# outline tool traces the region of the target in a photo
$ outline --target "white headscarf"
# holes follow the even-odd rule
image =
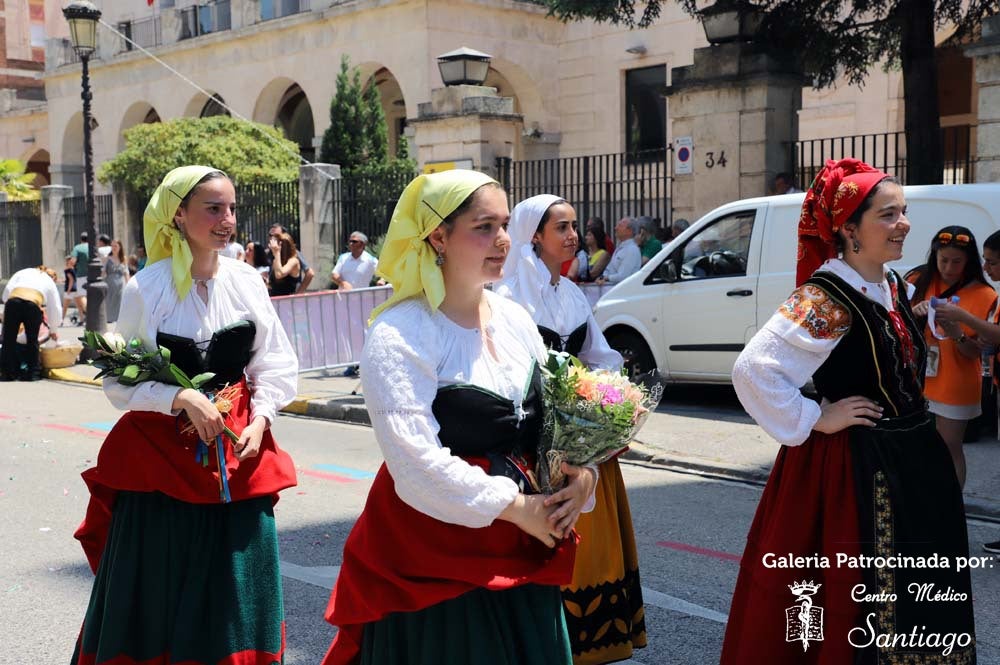
[[[551,275],[549,270],[533,250],[532,239],[544,214],[553,204],[565,200],[560,197],[547,194],[542,194],[527,199],[517,204],[513,209],[507,231],[511,240],[511,246],[503,268],[504,278],[495,285],[495,290],[523,306],[534,317],[541,306],[543,289],[551,282]]]

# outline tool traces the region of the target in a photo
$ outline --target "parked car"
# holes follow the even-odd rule
[[[733,364],[746,343],[769,318],[794,288],[798,222],[804,193],[741,200],[726,204],[705,215],[660,251],[642,269],[604,294],[593,311],[611,346],[621,352],[633,374],[656,369],[673,382],[730,383]],[[1000,184],[905,186],[911,230],[905,242],[902,260],[890,265],[900,273],[925,262],[933,234],[944,226],[957,224],[971,228],[979,244],[1000,227]]]

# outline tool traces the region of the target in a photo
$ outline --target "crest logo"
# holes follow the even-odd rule
[[[812,596],[816,594],[822,585],[811,581],[807,582],[803,580],[788,586],[795,598],[795,605],[785,609],[786,621],[786,642],[801,642],[804,652],[808,650],[810,641],[823,641],[823,608],[813,605]]]

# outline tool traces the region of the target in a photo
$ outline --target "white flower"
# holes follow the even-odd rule
[[[115,332],[104,336],[105,342],[112,348],[112,352],[116,353],[122,350],[126,347],[126,341],[121,334]]]

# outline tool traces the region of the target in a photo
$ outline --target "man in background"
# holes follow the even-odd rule
[[[331,281],[338,289],[345,290],[353,288],[364,288],[369,286],[373,277],[377,263],[377,259],[365,249],[369,238],[364,234],[355,230],[350,236],[348,242],[349,251],[340,255],[331,273]]]

